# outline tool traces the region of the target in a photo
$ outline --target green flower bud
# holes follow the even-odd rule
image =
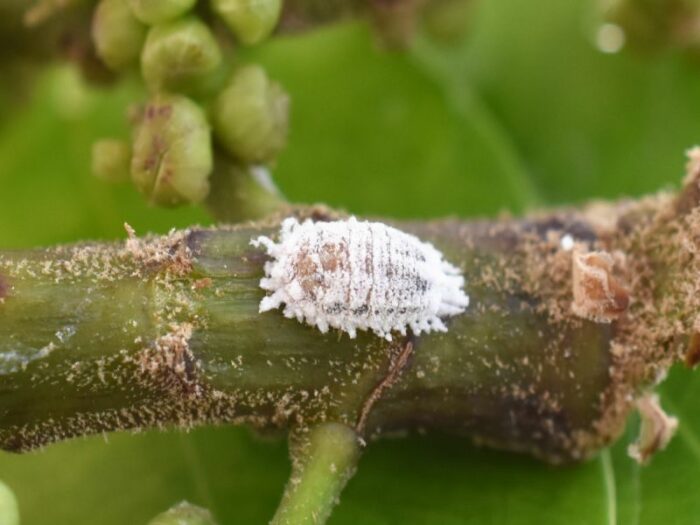
[[[150,521],[148,525],[217,525],[209,511],[186,502],[182,502],[167,511],[159,515]]]
[[[108,67],[114,70],[119,70],[137,62],[146,34],[146,28],[134,17],[125,0],[100,0],[94,12],[92,24],[92,37],[97,55]]]
[[[212,8],[222,19],[234,33],[241,42],[250,45],[258,43],[265,39],[275,29],[281,13],[282,0],[211,0]]]
[[[216,138],[230,154],[247,163],[264,163],[273,160],[286,144],[288,128],[289,97],[279,84],[269,80],[264,70],[258,66],[247,66],[237,71],[227,86],[219,95],[214,105],[213,119]]]
[[[103,181],[112,183],[129,181],[130,160],[131,156],[130,146],[124,141],[116,139],[103,139],[93,143],[92,149],[92,160],[91,164],[93,174]]]
[[[142,74],[147,84],[152,91],[172,90],[177,91],[187,91],[197,87],[197,82],[216,70],[222,59],[219,47],[214,37],[205,24],[195,17],[189,17],[156,26],[150,29],[141,56]]]
[[[141,192],[145,194],[151,203],[163,206],[175,206],[185,203],[195,203],[204,199],[209,191],[208,179],[213,167],[213,160],[210,130],[203,111],[197,104],[183,96],[162,94],[157,96],[146,106],[134,140],[131,167],[132,179]]]
[[[19,515],[18,505],[14,494],[8,486],[1,482],[0,483],[0,525],[19,525],[20,522]]]
[[[195,6],[196,0],[128,0],[132,11],[137,18],[146,24],[153,25],[162,23],[176,18],[184,14]]]

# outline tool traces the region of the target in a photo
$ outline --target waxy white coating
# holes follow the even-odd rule
[[[255,246],[263,245],[272,259],[265,264],[265,276],[260,282],[260,287],[271,293],[260,302],[260,313],[284,306],[283,315],[316,326],[324,334],[331,327],[342,330],[354,338],[357,330],[369,330],[391,341],[393,330],[405,335],[408,327],[416,336],[423,332],[448,331],[442,319],[464,312],[470,300],[463,290],[464,280],[459,269],[444,260],[443,255],[430,244],[390,226],[376,222],[359,221],[352,217],[343,221],[299,223],[294,217],[283,220],[278,243],[265,236],[250,241]]]

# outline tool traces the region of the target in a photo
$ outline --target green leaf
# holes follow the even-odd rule
[[[293,110],[289,147],[281,156],[274,174],[280,187],[294,201],[327,202],[359,214],[423,217],[450,214],[474,216],[625,194],[636,195],[679,183],[683,168],[683,152],[700,137],[700,66],[669,51],[651,56],[602,54],[592,45],[595,23],[593,2],[552,0],[483,0],[476,7],[472,33],[460,47],[441,51],[422,38],[410,54],[379,50],[369,30],[360,24],[331,27],[303,37],[288,37],[239,54],[244,61],[260,61],[291,94]],[[675,369],[661,390],[662,404],[681,419],[678,437],[647,467],[638,467],[625,453],[636,432],[636,420],[615,447],[587,463],[555,469],[523,456],[476,448],[467,439],[432,435],[371,444],[330,523],[335,524],[574,524],[629,525],[697,522],[700,508],[695,482],[700,475],[700,412],[694,405],[700,394],[700,378],[691,372]],[[245,430],[220,427],[181,432],[126,433],[70,441],[27,456],[0,454],[0,478],[16,492],[24,525],[65,524],[139,525],[182,499],[211,509],[219,523],[265,523],[272,515],[290,469],[283,440],[257,437]],[[148,207],[131,186],[109,187],[89,175],[91,141],[106,136],[126,136],[125,106],[144,96],[131,79],[109,90],[85,89],[68,69],[53,69],[42,76],[23,109],[8,112],[0,127],[1,247],[21,247],[94,238],[123,239],[122,223],[128,221],[140,234],[209,220],[199,209],[162,210]],[[2,97],[3,110],[13,99]]]

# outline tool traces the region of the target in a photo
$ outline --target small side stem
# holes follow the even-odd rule
[[[266,167],[260,166],[245,167],[235,164],[223,154],[218,154],[216,161],[216,167],[211,179],[211,189],[206,200],[206,207],[215,219],[222,222],[240,222],[260,219],[289,207],[289,205],[276,187]]]
[[[348,426],[336,423],[323,423],[302,434],[292,434],[289,439],[293,465],[292,473],[279,507],[269,525],[312,525],[325,523],[337,501],[341,492],[354,473],[361,451],[360,439],[356,432]]]

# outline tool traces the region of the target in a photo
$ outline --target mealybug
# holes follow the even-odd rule
[[[265,264],[265,276],[260,282],[261,288],[272,293],[260,302],[260,313],[285,304],[283,315],[316,326],[324,333],[332,326],[346,332],[354,339],[357,329],[369,329],[390,341],[392,330],[405,335],[408,326],[416,336],[422,332],[448,330],[441,318],[462,313],[469,304],[469,299],[462,289],[464,281],[459,269],[444,260],[442,254],[429,243],[423,242],[414,236],[380,223],[359,221],[352,217],[348,221],[314,222],[307,220],[301,224],[293,217],[283,221],[278,243],[264,236],[251,241],[254,246],[264,245],[272,259]]]

